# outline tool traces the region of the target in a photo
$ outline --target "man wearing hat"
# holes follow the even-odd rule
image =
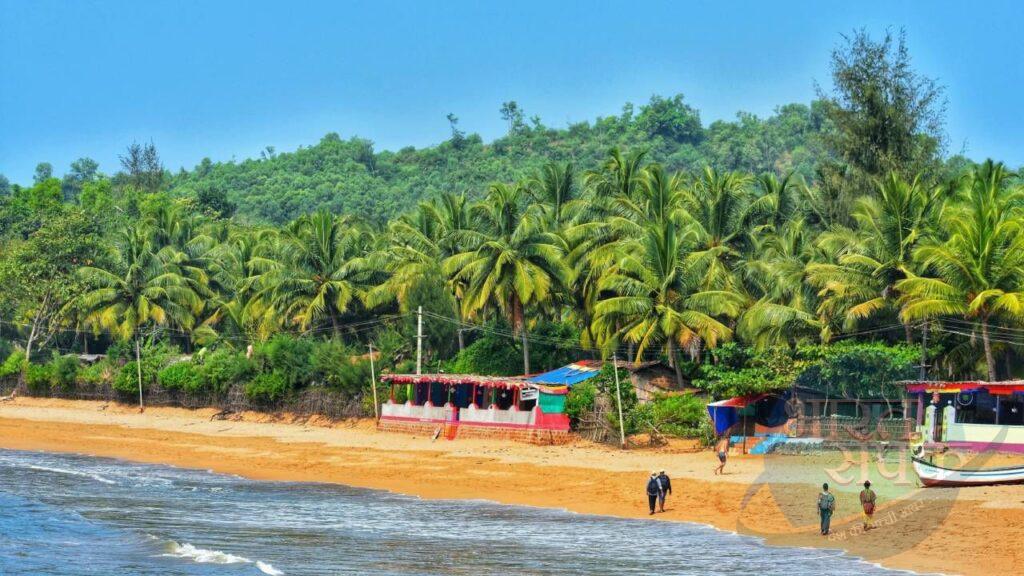
[[[648,498],[650,514],[651,516],[655,513],[657,501],[661,493],[661,484],[658,478],[658,473],[656,471],[651,472],[649,480],[646,487],[646,491]]]

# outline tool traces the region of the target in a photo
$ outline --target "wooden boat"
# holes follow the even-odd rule
[[[974,470],[958,470],[940,467],[915,457],[912,461],[916,472],[925,487],[953,487],[980,486],[1002,484],[1017,484],[1024,483],[1024,466],[1020,466]]]

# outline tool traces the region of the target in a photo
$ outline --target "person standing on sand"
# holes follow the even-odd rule
[[[870,489],[871,484],[870,481],[864,481],[864,490],[861,491],[860,496],[860,501],[863,509],[864,517],[864,530],[866,531],[872,528],[871,524],[877,497],[873,490]]]
[[[655,513],[657,501],[661,492],[661,485],[659,481],[657,472],[652,472],[646,487],[646,491],[648,498],[650,513],[650,515],[656,514]]]
[[[665,511],[665,506],[666,494],[672,494],[671,481],[663,469],[657,477],[660,486],[659,499],[660,511],[664,513]]]
[[[828,535],[830,531],[830,523],[831,517],[835,509],[835,496],[829,492],[829,485],[825,482],[822,486],[822,491],[819,495],[817,501],[817,506],[820,519],[821,535]]]

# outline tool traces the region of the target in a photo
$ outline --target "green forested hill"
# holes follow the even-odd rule
[[[178,195],[193,195],[207,187],[223,190],[238,207],[238,215],[249,220],[282,223],[321,207],[383,221],[409,209],[416,201],[444,192],[464,192],[473,197],[482,195],[487,184],[497,181],[513,181],[533,173],[546,161],[572,162],[580,169],[596,168],[612,147],[649,150],[649,159],[662,163],[669,170],[695,171],[708,164],[720,169],[752,173],[793,171],[813,181],[816,167],[826,155],[821,136],[828,126],[822,103],[784,105],[766,119],[741,112],[735,121],[718,121],[703,126],[698,111],[686,104],[681,94],[671,98],[654,97],[638,109],[627,103],[620,114],[558,128],[546,127],[539,118],[526,119],[513,101],[500,110],[510,127],[506,136],[486,144],[477,134],[464,135],[453,117],[451,138],[433,147],[376,152],[372,142],[355,137],[346,140],[334,133],[326,134],[318,144],[286,153],[263,152],[263,158],[217,164],[206,159],[191,171],[179,172],[172,180],[171,190]]]

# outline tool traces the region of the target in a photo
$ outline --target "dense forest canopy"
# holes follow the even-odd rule
[[[913,71],[902,34],[874,40],[855,31],[832,54],[833,88],[811,103],[780,106],[768,119],[747,114],[707,125],[681,95],[625,106],[620,114],[562,128],[549,128],[510,100],[499,109],[509,133],[490,143],[463,131],[450,113],[451,138],[431,148],[376,152],[367,140],[328,134],[315,146],[236,163],[203,162],[191,171],[168,172],[152,142],[128,146],[117,173],[106,177],[88,157],[75,162],[61,179],[42,162],[31,185],[13,185],[0,177],[0,316],[3,336],[29,366],[43,355],[97,347],[134,348],[136,361],[155,346],[243,350],[254,344],[286,357],[280,334],[330,341],[362,351],[368,342],[389,349],[392,369],[409,368],[413,310],[425,308],[429,366],[485,372],[528,373],[580,356],[664,359],[681,379],[691,378],[720,393],[776,387],[797,360],[819,362],[837,350],[872,367],[888,349],[905,364],[910,345],[935,375],[1013,377],[1024,330],[1024,193],[1019,175],[998,162],[944,156],[942,88]],[[303,385],[297,368],[265,375],[256,389]]]

